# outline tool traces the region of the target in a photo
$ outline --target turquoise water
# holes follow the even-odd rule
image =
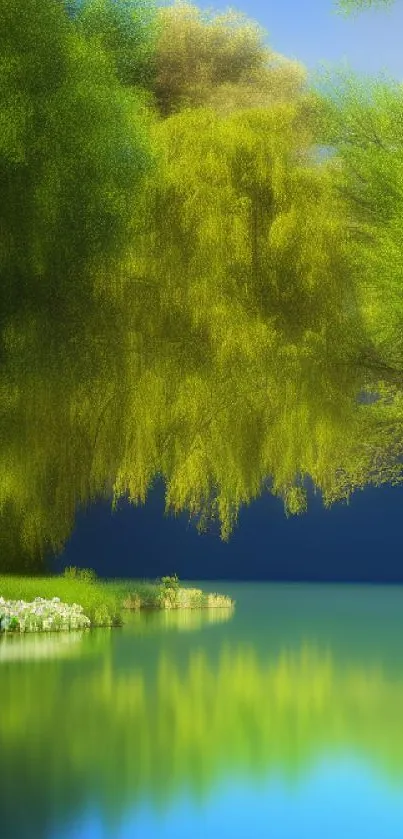
[[[72,634],[13,637],[0,640],[0,755],[2,764],[0,790],[0,839],[185,839],[207,837],[294,839],[403,838],[403,588],[361,586],[205,583],[197,584],[207,591],[222,591],[237,599],[236,610],[131,615],[125,628]]]

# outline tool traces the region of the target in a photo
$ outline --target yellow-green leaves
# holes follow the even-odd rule
[[[337,365],[346,344],[355,340],[356,314],[352,300],[353,271],[345,245],[347,236],[341,200],[333,193],[330,169],[307,163],[310,133],[300,117],[299,104],[283,103],[267,109],[251,109],[223,116],[210,108],[186,109],[154,124],[151,133],[160,164],[145,185],[143,221],[139,210],[133,247],[136,283],[151,282],[157,306],[149,314],[156,321],[174,306],[182,327],[170,326],[160,347],[150,348],[150,384],[162,354],[171,359],[170,380],[164,391],[165,406],[152,390],[140,391],[143,415],[133,410],[133,427],[138,428],[140,416],[159,417],[150,437],[144,419],[124,462],[115,491],[145,500],[146,463],[165,477],[167,485],[166,509],[184,509],[200,516],[199,529],[204,529],[211,517],[221,519],[221,538],[229,539],[240,505],[252,501],[272,477],[273,491],[283,497],[287,512],[303,512],[307,500],[300,477],[315,472],[319,483],[324,481],[330,455],[342,457],[335,434],[339,423],[348,421],[355,401],[356,373]],[[172,348],[180,340],[187,360],[182,365]],[[330,438],[325,447],[321,441],[322,428],[330,422]],[[188,373],[189,358],[193,358],[194,372]],[[138,461],[148,439],[148,452]]]
[[[348,496],[353,487],[399,473],[396,461],[400,420],[399,371],[402,367],[401,240],[403,98],[399,86],[327,82],[308,92],[303,69],[267,49],[258,28],[233,11],[213,18],[184,2],[146,15],[140,1],[89,0],[71,19],[56,0],[0,0],[1,111],[5,116],[0,142],[1,207],[0,212],[0,412],[1,448],[0,507],[11,528],[9,537],[1,536],[3,556],[60,548],[72,527],[77,507],[101,496],[144,503],[156,475],[166,480],[166,509],[188,509],[203,530],[211,519],[220,521],[222,538],[229,538],[239,510],[266,488],[283,499],[287,515],[305,511],[304,478],[309,474],[328,502]],[[357,406],[357,395],[364,386],[373,390],[384,381],[395,388],[381,406]],[[322,163],[315,158],[315,143],[333,147],[334,157]],[[34,27],[21,36],[21,20]]]
[[[196,6],[186,2],[177,2],[158,11],[159,21],[162,26],[156,45],[154,90],[159,111],[164,116],[176,113],[186,107],[195,108],[205,106],[212,107],[218,112],[226,114],[242,108],[265,107],[277,101],[292,101],[300,96],[304,87],[306,76],[304,68],[295,61],[289,61],[266,47],[263,41],[264,31],[254,22],[249,22],[244,14],[230,11],[212,16],[211,12],[203,12]]]
[[[2,561],[11,564],[24,554],[60,548],[73,526],[76,507],[109,488],[121,452],[118,433],[113,451],[98,430],[98,419],[111,419],[103,404],[124,366],[123,314],[115,302],[121,289],[120,264],[127,261],[131,238],[133,207],[144,173],[153,164],[147,130],[150,118],[140,94],[122,87],[117,78],[110,55],[90,43],[67,16],[59,0],[0,0],[0,109],[7,129],[0,136],[0,209],[0,315],[1,389],[7,394],[18,394],[18,409],[13,397],[3,400],[0,409],[2,455],[9,465],[0,493],[3,515],[0,540]],[[125,405],[122,395],[115,408],[115,422],[119,422],[119,406]],[[100,464],[99,449],[101,441],[103,453]]]

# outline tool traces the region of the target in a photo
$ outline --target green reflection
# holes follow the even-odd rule
[[[4,635],[0,640],[0,664],[19,661],[30,662],[38,660],[48,660],[83,657],[89,655],[102,653],[105,649],[106,644],[110,641],[110,627],[93,631],[80,630],[61,632],[46,632],[39,635],[32,633],[19,635],[15,634]]]
[[[131,630],[135,630],[136,634],[142,635],[146,635],[158,633],[162,631],[173,630],[178,632],[197,630],[210,625],[214,625],[228,621],[233,617],[234,612],[233,608],[219,608],[214,608],[166,610],[157,610],[143,613],[136,611],[131,613],[125,612],[125,625],[129,625]]]
[[[149,657],[149,645],[136,650],[136,637],[128,634],[131,650],[144,656],[144,661],[118,657],[123,648],[114,644],[112,634],[103,633],[103,657],[90,657],[83,661],[61,661],[3,664],[1,670],[2,712],[0,716],[0,750],[8,772],[1,785],[0,804],[6,819],[16,818],[9,805],[15,798],[14,781],[23,775],[31,824],[42,825],[52,799],[58,821],[83,809],[90,799],[100,805],[105,820],[115,823],[128,807],[146,797],[162,810],[186,786],[196,798],[203,798],[219,780],[237,775],[261,778],[273,771],[294,782],[321,757],[348,751],[367,759],[391,779],[400,779],[403,772],[403,735],[400,722],[403,699],[403,674],[391,677],[380,664],[352,666],[307,644],[294,653],[284,649],[279,655],[261,660],[251,645],[221,647],[215,660],[201,646],[192,648],[182,660],[162,646],[155,661]]]
[[[35,635],[28,637],[16,638],[14,637],[6,639],[0,643],[0,663],[23,660],[28,661],[45,658],[46,659],[64,657],[68,657],[80,654],[83,631],[67,632],[59,633],[57,636],[46,633],[47,638],[39,638]]]
[[[31,633],[25,635],[15,634],[4,635],[0,639],[0,664],[13,661],[24,661],[28,662],[43,659],[49,660],[60,658],[82,657],[89,654],[102,654],[110,640],[110,626],[92,632],[79,630],[75,631],[42,633],[38,635]],[[162,631],[173,630],[179,632],[196,630],[227,621],[233,616],[233,610],[226,608],[205,609],[152,611],[145,613],[125,611],[125,625],[130,628],[130,633],[141,636],[158,634]]]

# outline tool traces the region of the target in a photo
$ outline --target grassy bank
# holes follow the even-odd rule
[[[85,569],[81,571],[73,568],[66,570],[64,575],[48,577],[34,577],[0,576],[0,630],[37,631],[72,629],[84,625],[85,618],[89,619],[88,627],[124,625],[124,610],[159,609],[231,608],[234,601],[222,595],[206,594],[199,589],[181,588],[177,577],[166,577],[154,582],[131,580],[113,580],[105,582],[97,579],[92,571]],[[77,610],[77,606],[82,607],[82,618]]]
[[[233,601],[228,597],[216,594],[204,593],[199,589],[181,587],[177,578],[162,578],[162,581],[153,582],[130,580],[115,580],[105,584],[115,595],[122,604],[123,609],[191,609],[225,607],[233,606]]]

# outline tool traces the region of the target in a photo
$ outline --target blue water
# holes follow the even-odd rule
[[[183,839],[207,837],[290,839],[403,839],[403,589],[396,587],[199,583],[202,588],[230,593],[237,601],[234,612],[133,615],[122,630],[99,630],[57,640],[55,635],[8,639],[0,642],[0,683],[1,687],[0,748],[3,769],[0,790],[0,839]]]
[[[199,839],[209,836],[248,837],[286,839],[321,837],[332,838],[364,836],[373,839],[383,836],[393,839],[401,839],[403,822],[403,792],[390,790],[381,777],[368,769],[365,763],[346,756],[343,760],[323,761],[299,783],[296,789],[290,789],[278,779],[267,777],[259,784],[252,785],[247,777],[236,783],[224,784],[211,795],[203,808],[195,806],[188,796],[182,796],[162,819],[158,819],[150,804],[146,804],[125,821],[117,839],[133,836],[186,839],[190,836]],[[91,835],[96,839],[102,839],[102,830],[98,824]]]

